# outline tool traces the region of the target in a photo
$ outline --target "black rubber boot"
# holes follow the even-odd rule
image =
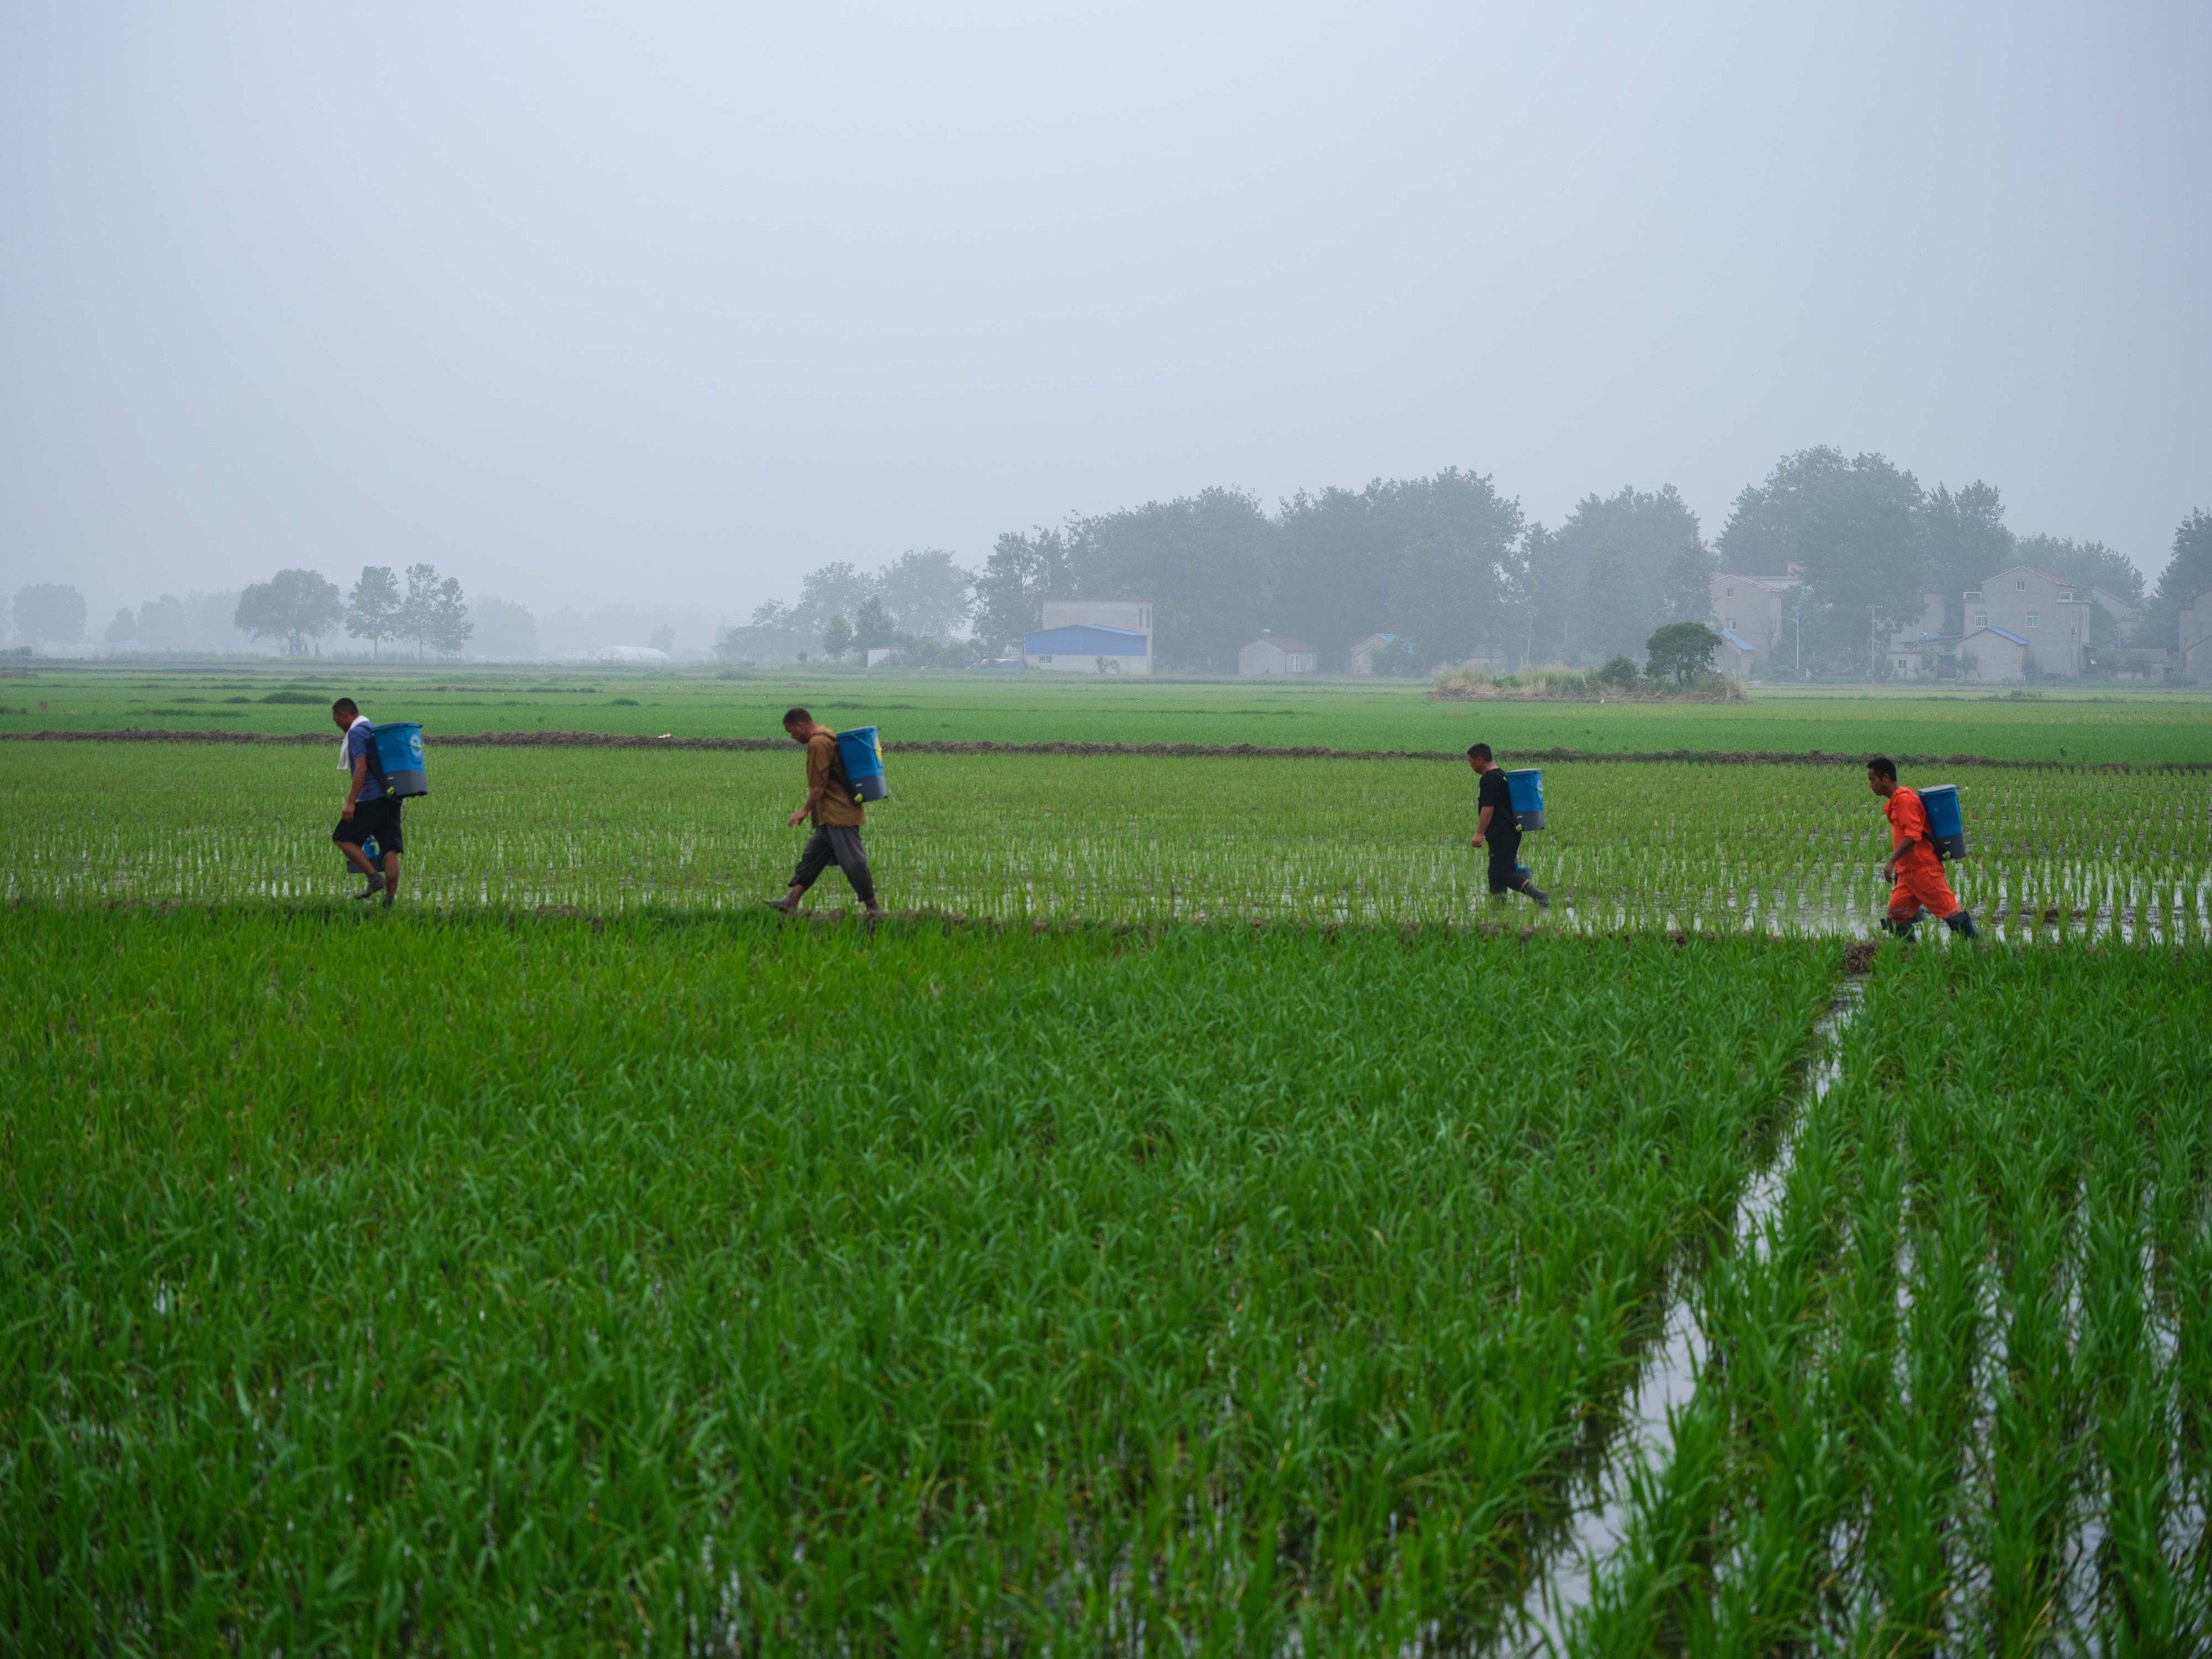
[[[1910,942],[1914,939],[1917,918],[1911,921],[1899,921],[1886,918],[1881,922],[1882,929],[1902,940]]]
[[[1956,935],[1969,939],[1978,939],[1979,935],[1970,912],[1963,908],[1945,920],[1946,924]]]
[[[1540,909],[1549,909],[1549,894],[1535,886],[1533,881],[1523,881],[1519,890],[1533,900]]]

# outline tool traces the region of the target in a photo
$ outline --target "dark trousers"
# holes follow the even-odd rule
[[[805,845],[791,880],[793,885],[803,890],[809,888],[833,861],[842,870],[854,891],[866,906],[875,907],[876,892],[858,827],[817,825]]]
[[[1488,888],[1491,894],[1500,895],[1519,889],[1529,878],[1518,868],[1519,836],[1516,836],[1510,842],[1503,841],[1493,833],[1486,837],[1486,846],[1488,855]]]

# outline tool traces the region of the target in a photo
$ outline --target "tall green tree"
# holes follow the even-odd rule
[[[1425,664],[1456,660],[1481,650],[1517,648],[1523,631],[1526,523],[1518,503],[1499,495],[1490,477],[1458,468],[1447,468],[1424,478],[1372,481],[1359,492],[1334,489],[1291,497],[1279,508],[1271,614],[1278,629],[1313,643],[1327,668],[1344,667],[1352,645],[1372,632],[1393,633],[1411,639]]]
[[[337,586],[312,569],[294,568],[279,571],[267,582],[250,586],[240,592],[234,612],[234,625],[254,638],[281,638],[289,654],[306,654],[310,642],[335,630],[344,613],[343,599]]]
[[[872,594],[860,605],[853,622],[854,643],[862,650],[888,647],[895,644],[898,630],[895,621],[880,596]]]
[[[1480,549],[1456,537],[1434,536],[1395,550],[1389,593],[1389,612],[1400,640],[1407,641],[1418,666],[1454,662],[1508,645],[1501,633],[1506,621],[1498,576]]]
[[[1669,623],[1705,623],[1712,611],[1711,579],[1720,568],[1717,556],[1700,541],[1694,540],[1684,543],[1669,559],[1663,574],[1663,613]]]
[[[137,641],[143,650],[183,650],[193,645],[193,619],[184,602],[173,594],[164,594],[155,599],[143,602],[137,613]]]
[[[1233,672],[1238,648],[1267,626],[1288,633],[1290,626],[1272,617],[1278,531],[1252,496],[1239,491],[1212,487],[1194,495],[1075,520],[1068,529],[1069,576],[1076,596],[1111,598],[1125,591],[1153,604],[1154,653],[1167,665]]]
[[[374,655],[380,655],[380,642],[396,635],[404,598],[397,576],[390,567],[364,566],[347,599],[344,620],[345,631],[352,637],[369,640]]]
[[[1700,675],[1712,672],[1715,657],[1723,642],[1721,635],[1701,622],[1683,621],[1668,623],[1652,633],[1645,643],[1647,657],[1646,672],[1654,679],[1672,679],[1679,684],[1688,683]]]
[[[394,618],[397,635],[415,641],[418,650],[443,656],[459,655],[474,630],[459,579],[441,576],[434,564],[421,562],[406,568],[406,593]]]
[[[1027,534],[1010,532],[1000,535],[981,573],[975,579],[975,631],[980,641],[993,648],[1018,641],[1040,624],[1042,601],[1051,597],[1073,597],[1073,565],[1067,537],[1061,531],[1037,526]]]
[[[2169,560],[2162,573],[2136,639],[2143,645],[2177,650],[2179,641],[2179,613],[2182,607],[2200,595],[2212,592],[2212,516],[2200,509],[2192,511],[2176,529]]]
[[[974,611],[975,579],[946,551],[931,549],[908,550],[886,566],[879,575],[875,587],[902,633],[933,641],[949,641],[961,635]]]
[[[878,590],[875,578],[848,561],[834,561],[808,572],[802,580],[801,592],[788,617],[789,624],[800,633],[819,638],[833,616],[850,616]]]
[[[73,643],[83,639],[89,610],[82,594],[72,585],[46,583],[27,585],[15,592],[11,605],[15,637],[27,642]]]
[[[538,621],[525,604],[481,592],[471,601],[470,611],[477,629],[474,637],[475,654],[501,660],[522,661],[536,658],[539,653]]]
[[[1823,659],[1832,670],[1870,670],[1870,641],[1917,617],[1931,575],[1920,514],[1922,490],[1914,477],[1875,453],[1848,458],[1834,447],[1822,447],[1784,456],[1762,482],[1741,491],[1718,543],[1724,568],[1754,574],[1782,574],[1791,562],[1803,566],[1805,587],[1799,597],[1809,665]]]
[[[1945,632],[1962,634],[1965,625],[1964,592],[1978,586],[2021,558],[2012,533],[2003,522],[2004,509],[1999,490],[1978,480],[1954,493],[1941,483],[1922,503],[1920,516],[1931,582],[1943,595]]]
[[[1569,637],[1576,654],[1584,660],[1598,661],[1633,653],[1651,628],[1654,608],[1629,556],[1610,546],[1600,546],[1590,556],[1583,575],[1583,591]]]
[[[1562,660],[1572,653],[1571,633],[1579,611],[1583,591],[1581,574],[1571,554],[1540,521],[1530,525],[1522,541],[1522,652],[1529,662]]]
[[[1667,571],[1674,556],[1686,544],[1701,540],[1700,522],[1672,484],[1648,492],[1626,485],[1611,495],[1587,495],[1549,538],[1546,556],[1563,568],[1558,574],[1574,601],[1555,635],[1559,649],[1593,662],[1620,653],[1632,653],[1647,634],[1668,615]],[[1606,587],[1596,613],[1589,609],[1593,570],[1604,553]]]

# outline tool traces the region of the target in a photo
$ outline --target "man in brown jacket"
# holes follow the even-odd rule
[[[793,707],[782,720],[786,733],[805,747],[808,794],[800,807],[787,818],[792,828],[811,817],[815,829],[804,847],[786,897],[765,902],[788,915],[795,914],[805,894],[830,862],[837,863],[863,904],[867,921],[883,920],[888,913],[879,907],[860,834],[866,815],[844,770],[835,732],[815,722],[806,708]]]

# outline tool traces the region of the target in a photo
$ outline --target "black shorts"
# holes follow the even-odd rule
[[[358,847],[373,836],[383,854],[404,853],[401,797],[387,796],[357,802],[352,817],[340,817],[331,838],[335,843]]]

